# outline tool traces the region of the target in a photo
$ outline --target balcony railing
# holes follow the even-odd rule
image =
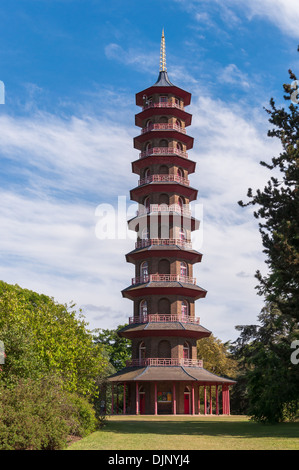
[[[146,275],[138,277],[132,278],[132,285],[145,283],[152,282],[180,282],[190,284],[196,284],[196,278],[194,278],[187,276],[179,274],[148,274],[150,275]]]
[[[150,131],[155,130],[175,130],[181,133],[187,134],[186,133],[186,129],[176,124],[168,123],[152,123],[147,126],[148,127],[142,128],[141,134],[142,133],[143,134]]]
[[[135,248],[142,248],[154,245],[159,246],[179,246],[185,249],[192,249],[192,244],[190,240],[186,240],[170,238],[164,239],[159,238],[155,238],[153,239],[142,239],[137,241],[135,245]]]
[[[189,180],[188,179],[178,175],[166,174],[158,174],[156,175],[151,175],[141,179],[138,182],[138,186],[142,185],[147,184],[154,182],[175,182],[189,186],[190,184]]]
[[[184,106],[179,104],[180,103],[168,102],[161,102],[157,103],[149,102],[142,108],[144,110],[150,108],[176,108],[184,110]]]
[[[174,204],[170,205],[162,204],[161,205],[157,204],[152,204],[148,207],[144,207],[146,206],[141,207],[136,213],[137,216],[143,215],[147,213],[156,212],[174,212],[188,216],[192,215],[191,214],[191,210],[185,207],[182,207],[178,204]]]
[[[175,147],[155,147],[147,149],[139,154],[139,158],[143,158],[148,156],[157,155],[162,155],[160,156],[169,155],[178,155],[184,158],[188,158],[188,153],[182,150]]]
[[[144,358],[142,359],[133,359],[126,362],[126,367],[139,367],[156,366],[160,367],[167,366],[172,366],[193,367],[198,367],[203,368],[203,360],[191,359],[167,358]]]
[[[200,324],[200,318],[198,317],[191,317],[187,315],[157,314],[148,314],[144,315],[141,315],[129,318],[129,324],[146,323],[174,322],[189,323],[196,324]]]

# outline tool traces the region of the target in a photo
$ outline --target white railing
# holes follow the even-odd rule
[[[143,158],[148,156],[159,155],[163,156],[166,155],[178,155],[184,158],[188,158],[188,154],[184,151],[175,147],[154,147],[143,151],[139,154],[139,158]]]
[[[126,362],[126,367],[134,367],[161,366],[172,366],[193,367],[203,367],[203,361],[196,359],[190,359],[168,358],[144,358],[142,359],[133,359]]]
[[[141,315],[133,317],[129,317],[129,324],[146,323],[174,322],[189,323],[196,324],[200,324],[200,318],[198,317],[191,317],[187,315],[167,314],[143,314],[145,315]]]
[[[186,249],[192,249],[192,244],[190,240],[186,240],[170,238],[161,239],[157,238],[152,238],[154,239],[142,239],[137,241],[135,245],[135,248],[142,248],[154,245],[161,246],[169,246],[171,245],[178,246],[182,247]]]
[[[179,104],[180,103],[168,102],[161,102],[157,103],[149,102],[142,108],[144,110],[150,108],[176,108],[184,110],[184,106]]]
[[[175,130],[181,133],[187,134],[186,133],[186,129],[176,124],[168,123],[152,123],[147,126],[148,127],[142,128],[141,133],[143,134],[150,131],[155,130]]]
[[[145,283],[152,282],[180,282],[190,284],[196,284],[196,278],[194,278],[187,276],[179,274],[148,274],[150,275],[146,275],[138,277],[132,278],[132,285]]]
[[[189,180],[188,179],[178,175],[166,174],[158,174],[154,175],[151,175],[146,177],[139,180],[138,183],[139,187],[141,185],[148,184],[152,182],[175,182],[189,186],[190,184]]]
[[[178,214],[182,214],[188,216],[192,215],[191,214],[191,210],[185,207],[182,207],[178,204],[167,205],[165,204],[151,204],[149,208],[144,206],[139,209],[136,213],[137,217],[143,215],[147,213],[156,212],[177,212]]]

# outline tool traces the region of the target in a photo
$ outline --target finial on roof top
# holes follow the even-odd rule
[[[160,73],[161,71],[165,71],[167,70],[166,65],[166,59],[165,42],[164,29],[163,27],[162,33],[160,51]]]

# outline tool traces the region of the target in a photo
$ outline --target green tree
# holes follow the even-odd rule
[[[259,270],[256,274],[259,283],[257,287],[259,295],[264,296],[266,304],[258,318],[260,325],[237,326],[237,329],[242,333],[234,345],[234,352],[242,364],[247,386],[249,405],[249,412],[255,420],[266,422],[278,422],[295,415],[298,407],[299,367],[291,362],[291,343],[299,338],[298,326],[299,314],[299,203],[299,194],[298,190],[299,176],[299,117],[298,106],[292,100],[287,109],[276,107],[273,97],[270,101],[270,109],[266,110],[269,115],[269,122],[275,127],[268,131],[268,136],[279,138],[282,152],[269,163],[263,161],[260,163],[274,173],[263,190],[257,190],[255,195],[250,187],[248,191],[249,203],[238,202],[242,206],[258,206],[253,215],[259,220],[259,227],[269,272],[263,275]],[[289,70],[289,75],[293,85],[284,85],[284,90],[288,93],[283,97],[288,101],[294,98],[295,75]],[[280,176],[275,176],[278,171]]]
[[[0,339],[4,342],[6,357],[0,373],[0,381],[13,384],[21,378],[39,379],[46,374],[51,373],[61,377],[66,390],[88,396],[95,394],[97,377],[103,374],[108,363],[102,352],[103,350],[101,344],[94,344],[92,334],[82,316],[74,310],[74,305],[67,306],[56,303],[52,298],[38,294],[29,290],[7,284],[1,281],[0,286]]]
[[[237,365],[236,361],[232,358],[229,351],[230,347],[230,343],[223,343],[217,338],[211,334],[209,337],[203,338],[197,341],[197,355],[198,359],[203,359],[203,364],[205,369],[217,375],[228,377],[232,378],[236,376],[237,370]]]
[[[117,332],[121,329],[127,325],[120,325],[115,329],[100,329],[98,335],[94,337],[95,344],[103,345],[108,355],[110,364],[114,367],[116,371],[126,367],[126,361],[131,360],[131,341],[125,338],[119,336]]]

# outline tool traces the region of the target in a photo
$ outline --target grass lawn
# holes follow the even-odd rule
[[[68,450],[204,450],[299,450],[299,423],[285,423],[274,425],[264,425],[250,422],[248,418],[243,416],[160,416],[119,416],[108,417],[108,423],[104,429],[94,433],[68,447]]]

